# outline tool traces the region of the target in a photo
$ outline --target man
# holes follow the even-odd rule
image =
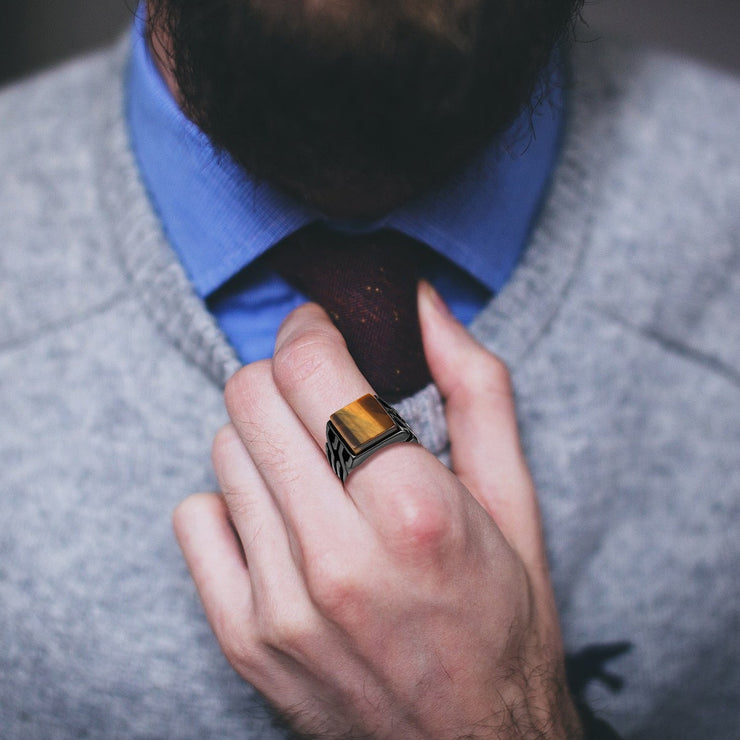
[[[543,2],[276,3],[152,2],[131,56],[120,49],[9,91],[0,103],[4,127],[1,236],[4,272],[3,403],[2,720],[9,736],[280,736],[250,684],[298,731],[318,737],[579,737],[591,724],[584,698],[628,737],[732,737],[740,679],[737,657],[738,324],[739,85],[714,73],[606,45],[557,48],[578,4]],[[419,289],[420,340],[434,385],[409,392],[397,406],[424,444],[391,444],[340,481],[322,453],[327,418],[373,389],[325,312],[313,303],[298,308],[278,250],[317,220],[330,223],[308,253],[348,231],[366,254],[379,226],[429,244],[441,256],[418,259],[458,316],[474,313],[473,334],[508,363],[516,391],[522,455],[509,379],[501,363],[462,329],[427,281]],[[169,536],[168,513],[186,492],[222,490],[189,498],[175,512],[175,529],[214,632],[237,674],[221,660]],[[554,104],[549,117],[535,109],[531,149],[523,144],[521,123],[538,97]],[[482,221],[508,225],[488,248],[468,227]],[[556,82],[570,66],[564,121]],[[575,654],[568,689],[558,614],[567,651]],[[547,570],[537,498],[547,539],[555,597]],[[232,251],[246,225],[248,245]],[[206,457],[213,436],[214,480]]]

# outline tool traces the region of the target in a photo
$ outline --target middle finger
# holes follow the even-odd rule
[[[276,504],[292,542],[298,545],[298,553],[303,552],[307,543],[319,543],[330,538],[336,539],[341,532],[349,532],[357,512],[347,498],[339,481],[329,466],[323,452],[277,389],[269,360],[244,367],[228,382],[225,394],[226,406],[236,431]]]

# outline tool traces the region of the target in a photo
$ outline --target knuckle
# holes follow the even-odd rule
[[[356,611],[357,606],[362,600],[367,584],[361,577],[357,568],[352,565],[346,555],[330,551],[312,559],[306,566],[306,580],[310,596],[323,614],[336,621],[342,620]]]
[[[255,498],[249,490],[242,490],[223,486],[221,493],[231,521],[245,521],[253,518],[255,512],[259,510]]]
[[[450,508],[444,500],[413,488],[395,496],[395,508],[391,534],[394,541],[404,550],[429,552],[441,550],[446,546],[453,534],[453,517]]]
[[[481,360],[479,372],[483,375],[484,387],[499,395],[511,395],[512,391],[512,383],[511,374],[507,365],[500,358],[486,351]]]
[[[232,424],[226,424],[217,431],[212,444],[211,456],[213,465],[216,470],[220,468],[223,461],[228,458],[229,454],[235,444],[240,443],[237,432]]]
[[[273,601],[262,610],[260,621],[260,633],[262,643],[268,647],[292,656],[305,655],[309,652],[316,639],[315,621],[305,610],[297,608],[295,604],[278,604]]]
[[[224,397],[226,408],[232,417],[242,418],[260,407],[260,401],[264,396],[266,391],[272,384],[272,375],[269,360],[262,360],[245,366],[229,378],[224,389]]]
[[[214,632],[218,639],[219,644],[228,662],[239,671],[250,667],[255,663],[257,652],[250,633],[246,631],[243,624],[235,622],[231,614],[225,609],[217,612],[212,616]]]
[[[507,402],[513,398],[513,385],[510,371],[506,364],[499,358],[486,350],[481,349],[476,361],[468,364],[466,382],[460,384],[459,390],[462,397],[457,398],[464,405],[479,409],[482,397]]]
[[[321,326],[304,332],[287,340],[279,346],[273,358],[272,368],[275,382],[279,389],[289,392],[308,381],[329,373],[331,359],[335,354],[338,345],[336,329]]]
[[[487,357],[488,373],[498,386],[509,391],[512,385],[511,374],[509,369],[505,362],[495,355],[486,352]]]

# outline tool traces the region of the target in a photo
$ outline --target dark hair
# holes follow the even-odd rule
[[[303,0],[150,0],[150,30],[163,31],[169,41],[171,64],[186,113],[207,133],[216,147],[227,151],[255,176],[286,186],[310,198],[312,193],[341,188],[370,188],[385,182],[399,183],[415,191],[448,174],[494,135],[505,130],[529,101],[555,46],[569,31],[583,0],[333,0],[319,5]]]

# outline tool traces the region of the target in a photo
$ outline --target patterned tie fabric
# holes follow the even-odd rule
[[[331,231],[317,224],[304,228],[284,240],[268,253],[267,260],[273,269],[295,288],[325,309],[344,337],[351,355],[378,395],[390,401],[397,401],[421,389],[431,381],[422,346],[416,295],[420,266],[430,251],[428,247],[395,231],[386,230],[360,235],[349,235]]]

